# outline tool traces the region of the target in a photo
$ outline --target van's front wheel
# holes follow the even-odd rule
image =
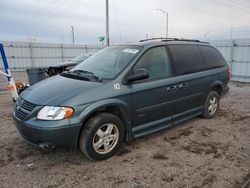
[[[202,117],[209,119],[214,117],[219,107],[219,96],[217,92],[215,91],[211,91],[208,95],[206,99],[203,112]]]
[[[112,114],[106,113],[101,113],[97,115],[92,117],[86,122],[80,135],[79,143],[81,151],[90,159],[93,160],[103,160],[108,158],[112,156],[116,153],[123,141],[124,135],[124,128],[123,124],[120,119],[116,116]]]

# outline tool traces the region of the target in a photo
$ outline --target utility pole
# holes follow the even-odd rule
[[[72,44],[76,43],[75,42],[74,39],[75,41],[74,36],[75,38],[74,33],[74,27],[73,26],[69,26],[71,27],[72,39]]]
[[[204,41],[208,40],[207,39],[208,34],[209,36],[210,31],[207,31],[204,35]]]
[[[168,38],[168,12],[166,12],[166,38]]]
[[[106,45],[109,46],[110,45],[109,30],[109,2],[110,1],[106,0]]]
[[[230,38],[231,42],[233,39],[233,27],[231,29]]]
[[[168,38],[168,12],[162,9],[158,8],[158,9],[155,10],[158,11],[159,11],[166,16],[166,38]]]
[[[231,58],[230,66],[229,64],[231,71],[233,69],[234,59],[235,53],[235,49],[236,43],[235,45],[235,40],[233,40],[233,26],[230,31],[230,34],[231,48],[230,60]]]

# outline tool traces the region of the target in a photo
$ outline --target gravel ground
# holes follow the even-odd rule
[[[235,83],[230,83],[230,94],[221,100],[221,107],[217,115],[214,119],[210,120],[203,119],[198,117],[171,128],[124,145],[117,155],[105,161],[97,162],[88,161],[78,150],[72,150],[60,149],[50,152],[42,151],[29,145],[22,141],[12,121],[11,114],[12,99],[7,91],[0,90],[0,187],[117,187],[191,187],[195,188],[202,187],[217,187],[215,188],[230,187],[234,188],[243,187],[250,187],[250,85]]]

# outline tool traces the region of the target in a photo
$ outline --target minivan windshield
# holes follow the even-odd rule
[[[112,79],[118,75],[137,55],[142,47],[136,46],[111,46],[113,47],[108,47],[101,50],[88,58],[72,69],[69,71],[85,71],[90,72],[94,75],[102,79]]]

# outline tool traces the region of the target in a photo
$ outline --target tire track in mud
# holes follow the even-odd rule
[[[169,143],[176,148],[176,151],[180,150],[184,150],[191,153],[198,155],[211,155],[215,159],[220,159],[224,156],[225,159],[234,163],[235,167],[241,160],[241,158],[234,155],[229,152],[229,148],[232,143],[230,142],[223,143],[216,141],[212,141],[210,139],[203,141],[199,141],[200,136],[203,137],[207,137],[207,138],[211,137],[216,130],[205,127],[194,127],[196,128],[191,127],[177,131],[174,135],[166,136],[164,138],[165,141]],[[217,175],[213,173],[214,168],[205,165],[204,167],[206,170],[206,175],[200,175],[202,178],[202,183],[201,183],[192,187],[196,188],[205,186],[212,187],[218,179]],[[232,114],[234,115],[229,116],[231,122],[236,122],[249,120],[250,116],[239,115]],[[169,160],[170,158],[163,152],[158,152],[154,154],[151,158],[161,160]],[[179,139],[183,141],[186,137],[188,140],[183,143],[185,144],[180,146]],[[191,137],[193,138],[187,138],[195,133],[198,137],[197,138]],[[250,182],[246,182],[247,187],[244,184],[244,188],[250,187],[249,186]],[[222,116],[220,113],[218,117]]]
[[[213,158],[220,158],[223,156],[221,155],[226,155],[227,152],[230,145],[231,144],[221,144],[223,143],[212,141],[214,142],[204,142],[190,141],[185,145],[181,146],[181,148],[189,152],[194,153],[200,155],[204,154],[206,155],[213,154]]]
[[[173,145],[176,143],[174,142],[183,137],[187,137],[191,135],[192,133],[193,135],[193,128],[192,126],[184,129],[182,129],[174,133],[174,135],[166,136],[165,135],[164,140],[168,142]]]
[[[245,112],[240,113],[235,111],[234,109],[230,109],[224,110],[226,109],[220,109],[217,114],[216,116],[219,117],[223,117],[229,120],[230,120],[231,123],[236,123],[242,121],[246,121],[250,120],[250,116],[249,114],[245,114]]]
[[[22,143],[22,141],[18,139],[16,139],[10,144],[3,144],[0,146],[2,151],[0,155],[0,168],[8,165],[11,163],[23,163],[26,158],[31,158],[37,155],[41,154],[41,151],[26,143]]]
[[[191,187],[195,188],[202,187],[219,187],[246,188],[250,187],[250,173],[249,169],[250,165],[249,160],[250,155],[249,124],[250,119],[249,102],[249,97],[250,87],[244,90],[245,86],[240,90],[233,86],[231,95],[221,101],[221,109],[213,120],[205,120],[198,118],[186,122],[181,125],[145,138],[138,139],[129,144],[124,144],[116,156],[109,160],[101,162],[90,162],[83,158],[79,151],[58,150],[54,152],[46,154],[24,143],[18,135],[10,116],[12,102],[9,93],[0,96],[0,116],[2,119],[1,129],[0,156],[0,181],[3,187],[7,187],[11,185],[17,185],[21,187],[25,187],[26,183],[32,185],[39,187],[58,187],[63,186],[65,187],[85,185],[87,187],[100,187],[105,185],[108,187]],[[27,165],[34,163],[31,167]]]
[[[234,187],[237,188],[249,188],[250,186],[250,172],[248,173],[244,176],[243,177],[239,182],[237,179]]]
[[[204,154],[208,155],[212,153],[214,158],[221,158],[223,154],[224,156],[228,150],[228,148],[230,144],[231,143],[223,144],[219,142],[212,141],[212,142],[208,140],[207,142],[202,141],[202,142],[195,140],[188,140],[182,145],[175,146],[180,150],[184,150],[199,155]],[[171,136],[164,137],[164,140],[168,142],[172,145],[177,145],[178,139],[188,137],[193,134],[196,133],[200,136],[205,137],[211,137],[211,136],[214,131],[215,130],[206,127],[198,128],[196,129],[198,130],[193,130],[192,131],[193,127],[188,127],[190,128],[183,129],[177,132],[176,133],[175,135]]]

